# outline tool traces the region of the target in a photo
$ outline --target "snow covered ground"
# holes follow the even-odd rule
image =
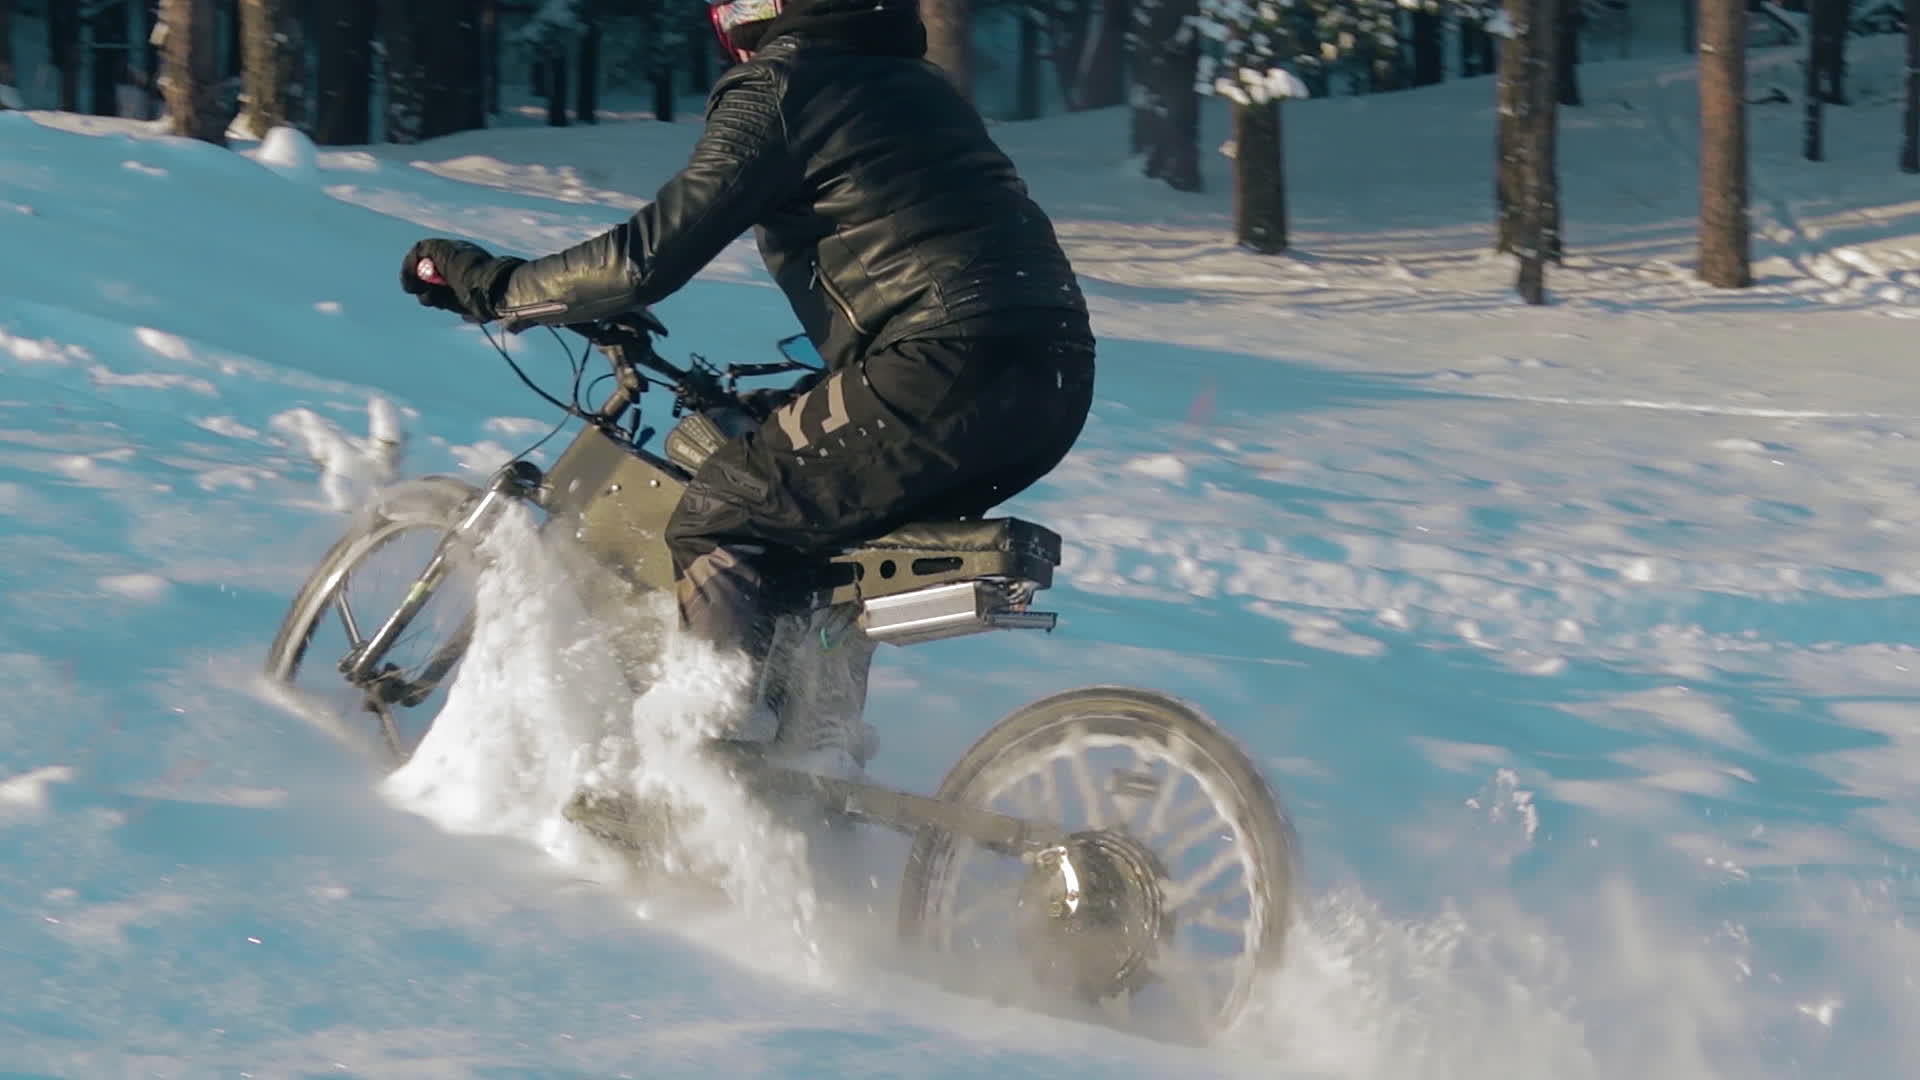
[[[1306,843],[1310,885],[1290,962],[1223,1046],[1179,1051],[954,998],[883,972],[876,938],[808,905],[805,873],[773,857],[747,874],[779,918],[646,919],[554,825],[553,787],[608,719],[566,647],[582,634],[530,545],[503,545],[518,573],[492,586],[515,615],[478,643],[445,718],[459,738],[400,785],[260,694],[252,679],[284,603],[368,483],[435,470],[481,476],[551,422],[472,328],[416,307],[394,287],[398,257],[420,234],[452,232],[523,254],[547,251],[617,221],[684,158],[693,124],[474,132],[422,146],[253,157],[62,114],[0,114],[0,961],[0,1072],[38,1076],[775,1076],[1902,1077],[1920,1072],[1918,931],[1920,772],[1920,384],[1910,374],[1920,290],[1920,183],[1895,171],[1897,41],[1855,42],[1857,107],[1829,111],[1829,163],[1799,162],[1795,108],[1755,107],[1757,288],[1726,294],[1692,284],[1693,84],[1684,59],[1633,59],[1584,69],[1589,104],[1562,122],[1569,257],[1546,310],[1513,301],[1508,263],[1486,255],[1492,84],[1480,79],[1407,94],[1287,106],[1298,252],[1260,260],[1227,243],[1225,160],[1210,160],[1209,194],[1179,195],[1130,176],[1118,113],[996,127],[1061,225],[1103,333],[1099,403],[1080,448],[1014,509],[1068,537],[1056,636],[990,636],[881,654],[873,703],[879,777],[924,790],[993,718],[1047,691],[1099,680],[1143,684],[1193,699],[1243,739],[1287,798]],[[670,353],[761,359],[793,323],[745,242],[662,308]],[[1792,56],[1761,54],[1754,87],[1793,86]],[[517,355],[557,381],[559,354],[530,334]]]

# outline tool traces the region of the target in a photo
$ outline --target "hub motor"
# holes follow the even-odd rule
[[[1094,1000],[1137,989],[1148,980],[1158,947],[1171,933],[1171,924],[1164,917],[1159,882],[1164,875],[1152,852],[1123,834],[1099,830],[1076,833],[1041,854],[1020,889],[1016,923],[1018,938],[1037,978],[1044,984]]]

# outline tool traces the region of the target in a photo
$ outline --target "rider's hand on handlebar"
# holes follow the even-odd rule
[[[441,238],[429,238],[417,242],[408,251],[401,270],[401,286],[423,305],[461,314],[472,321],[485,322],[497,317],[495,306],[512,271],[525,260],[512,257],[498,257],[470,242]]]

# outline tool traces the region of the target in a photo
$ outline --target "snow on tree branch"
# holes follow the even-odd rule
[[[1489,20],[1500,18],[1495,0],[1199,0],[1199,12],[1188,23],[1201,37],[1204,51],[1195,89],[1243,103],[1309,96],[1302,76],[1322,72],[1342,61],[1353,60],[1379,65],[1394,63],[1402,43],[1397,20],[1404,9],[1436,13],[1457,12],[1466,18]]]

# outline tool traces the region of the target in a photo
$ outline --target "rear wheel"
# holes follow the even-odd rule
[[[267,675],[293,690],[303,709],[321,709],[330,722],[346,716],[348,737],[374,736],[394,766],[404,763],[425,735],[472,635],[474,559],[454,530],[483,494],[471,485],[449,477],[425,477],[383,490],[364,508],[314,568],[290,607],[268,652]],[[354,716],[370,721],[364,728],[352,724]]]
[[[1011,859],[941,832],[922,832],[909,859],[901,893],[900,929],[937,956],[938,976],[957,988],[1075,1013],[1152,1037],[1190,1043],[1207,1042],[1235,1020],[1261,976],[1278,966],[1289,920],[1297,859],[1294,833],[1270,789],[1240,747],[1195,708],[1165,695],[1126,687],[1087,687],[1039,700],[1010,715],[985,734],[951,769],[936,793],[939,798],[1070,829],[1067,840],[1031,859]]]

